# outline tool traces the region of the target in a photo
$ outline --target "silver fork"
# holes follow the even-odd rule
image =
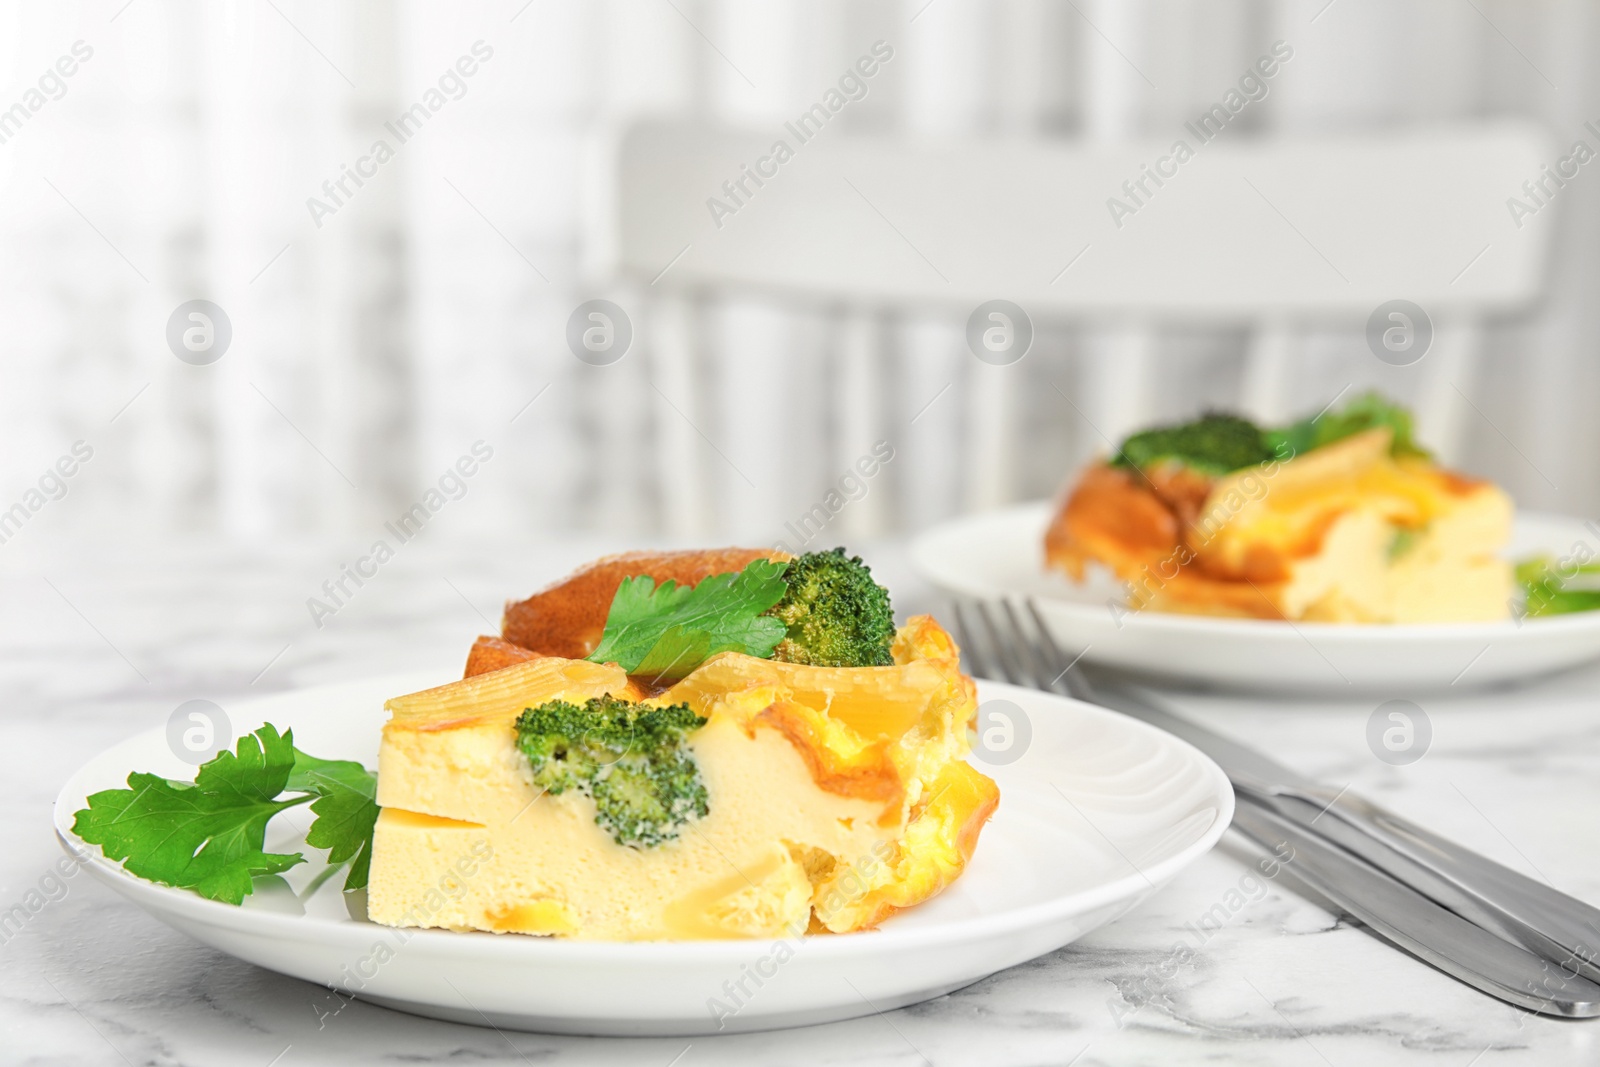
[[[1292,867],[1299,877],[1361,922],[1436,967],[1492,995],[1538,1012],[1574,1017],[1600,1016],[1600,950],[1600,910],[1526,877],[1358,797],[1326,787],[1259,753],[1127,690],[1096,686],[1061,649],[1035,602],[1024,601],[1028,624],[1011,601],[955,603],[956,629],[973,674],[1058,693],[1123,712],[1184,739],[1214,759],[1233,782],[1238,800],[1233,828],[1268,848],[1287,843],[1297,855]]]

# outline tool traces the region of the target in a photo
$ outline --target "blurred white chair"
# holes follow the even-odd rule
[[[709,126],[651,122],[633,126],[608,148],[596,202],[595,277],[625,279],[649,306],[648,342],[681,394],[693,389],[694,300],[707,295],[754,291],[835,310],[842,317],[842,349],[868,364],[883,311],[947,316],[958,327],[981,302],[1001,297],[1020,305],[1036,323],[1062,322],[1088,327],[1098,340],[1075,402],[1100,435],[1112,440],[1150,418],[1152,355],[1158,328],[1170,324],[1227,324],[1249,329],[1243,405],[1261,419],[1285,416],[1285,384],[1295,372],[1297,341],[1307,330],[1361,329],[1378,306],[1399,298],[1423,307],[1435,327],[1418,421],[1447,460],[1458,453],[1470,411],[1467,398],[1485,319],[1527,306],[1541,291],[1553,210],[1543,210],[1515,225],[1506,203],[1556,155],[1536,127],[1506,122],[1381,136],[1200,142],[1184,131],[1194,156],[1181,164],[1171,157],[1172,140],[1114,144],[1003,140],[961,143],[854,138],[826,129],[803,144],[785,127],[758,134]],[[1008,484],[1016,443],[1003,388],[968,390],[967,448],[996,484]],[[862,405],[885,401],[880,382],[841,387],[840,424],[874,418]],[[670,455],[698,447],[691,427],[658,444]],[[700,507],[707,488],[689,485],[679,510]],[[795,154],[780,166],[769,154],[780,137]],[[668,514],[669,529],[690,530],[693,516]],[[715,218],[710,199],[736,209]],[[1113,197],[1132,212],[1111,211]]]

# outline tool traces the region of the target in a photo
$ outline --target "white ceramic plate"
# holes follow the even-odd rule
[[[1125,602],[1121,587],[1108,572],[1093,573],[1082,586],[1043,566],[1043,539],[1054,508],[1049,502],[1037,502],[954,520],[926,532],[911,545],[912,562],[923,576],[946,593],[979,598],[1033,597],[1063,648],[1088,662],[1127,671],[1236,689],[1344,694],[1361,693],[1398,697],[1426,690],[1484,685],[1548,673],[1600,657],[1600,612],[1513,621],[1424,625],[1366,625],[1210,618],[1149,611],[1131,614],[1110,609]],[[1580,542],[1600,557],[1600,538],[1579,519],[1526,513],[1517,515],[1510,558],[1542,551],[1566,557]]]
[[[1001,784],[1002,800],[966,874],[945,893],[865,934],[798,938],[788,943],[736,941],[605,943],[433,930],[399,932],[352,917],[334,878],[302,900],[297,895],[322,867],[316,861],[299,866],[277,886],[262,886],[239,908],[134,878],[71,834],[73,814],[93,791],[122,786],[130,770],[190,778],[193,771],[170,753],[162,730],[143,733],[94,758],[72,777],[56,800],[54,822],[63,846],[85,855],[92,874],[156,917],[203,942],[263,967],[320,984],[347,987],[358,997],[409,1012],[471,1024],[563,1033],[673,1035],[765,1029],[849,1018],[930,999],[1064,945],[1127,912],[1213,846],[1231,821],[1234,797],[1224,776],[1210,760],[1178,739],[1115,713],[1027,690],[983,684],[984,700],[1002,697],[1021,708],[1028,724],[1013,733],[1021,756],[1005,766],[983,766]],[[297,746],[320,756],[375,762],[384,698],[439,683],[439,678],[398,677],[286,693],[226,708],[236,730],[254,730],[263,720],[294,731]],[[300,851],[304,825],[279,827],[273,822],[267,850]],[[746,977],[747,998],[729,991],[751,969],[762,976],[759,989]],[[330,1013],[343,1002],[331,993],[323,995]],[[109,940],[102,949],[109,958],[124,950]],[[712,1001],[738,1009],[729,1016]]]

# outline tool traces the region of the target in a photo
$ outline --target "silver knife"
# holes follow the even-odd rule
[[[1095,685],[1080,677],[1068,680],[1072,696],[1115,709],[1183,738],[1219,763],[1240,794],[1254,798],[1282,817],[1330,840],[1473,923],[1513,941],[1570,972],[1600,982],[1600,910],[1493,861],[1348,791],[1336,791],[1304,776],[1261,753],[1177,715],[1128,690]]]
[[[1252,795],[1240,796],[1232,826],[1270,851],[1289,856],[1281,866],[1360,923],[1429,964],[1486,993],[1538,1013],[1573,1018],[1589,1018],[1600,1015],[1600,986],[1534,953],[1525,950],[1473,924],[1276,812]]]
[[[1594,946],[1600,942],[1600,910],[1545,886],[1363,800],[1334,791],[1233,740],[1179,716],[1131,691],[1094,685],[1061,649],[1035,603],[1024,603],[1038,634],[1030,637],[1011,601],[997,603],[1003,617],[980,600],[973,605],[988,636],[988,652],[980,651],[959,600],[955,605],[955,620],[969,664],[980,674],[996,665],[1005,680],[1067,695],[1129,714],[1188,741],[1218,763],[1230,779],[1241,802],[1242,819],[1271,818],[1363,872],[1407,891],[1400,899],[1417,899],[1458,920],[1454,924],[1433,918],[1424,923],[1427,939],[1385,920],[1384,905],[1395,903],[1394,893],[1355,901],[1372,917],[1371,928],[1398,930],[1396,940],[1431,962],[1438,955],[1443,969],[1456,976],[1475,965],[1492,966],[1499,957],[1485,937],[1511,952],[1512,972],[1464,979],[1497,997],[1508,990],[1517,1004],[1550,999],[1537,988],[1529,990],[1526,955],[1540,959],[1541,982],[1552,969],[1568,983],[1585,982],[1575,996],[1570,988],[1558,998],[1573,1004],[1589,1003],[1587,988],[1598,973]],[[1471,927],[1476,948],[1469,954],[1450,954],[1444,941],[1459,931],[1451,928]],[[1567,1008],[1532,1008],[1567,1015]]]

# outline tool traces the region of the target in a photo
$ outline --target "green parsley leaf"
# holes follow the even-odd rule
[[[318,798],[311,802],[311,811],[317,816],[305,838],[310,846],[329,849],[328,863],[333,866],[349,862],[351,867],[344,886],[346,892],[366,887],[369,877],[373,829],[380,810],[375,801],[376,777],[358,762],[319,759],[296,749],[294,766],[286,785],[287,790],[316,793]]]
[[[307,835],[309,845],[329,849],[330,864],[352,863],[345,889],[359,888],[367,883],[372,826],[376,819],[375,778],[356,762],[320,760],[295,750],[291,731],[280,734],[274,725],[266,724],[201,766],[192,784],[137,772],[129,775],[126,789],[104,790],[88,797],[88,806],[75,813],[73,831],[84,841],[101,846],[105,855],[136,876],[171,886],[191,889],[206,898],[238,904],[251,893],[255,877],[280,874],[305,861],[301,853],[277,854],[264,852],[264,837],[268,821],[283,810],[310,802],[317,817]]]
[[[658,587],[651,576],[624,578],[614,597],[600,643],[588,659],[596,663],[615,662],[629,673],[673,681],[685,676],[711,656],[724,651],[734,651],[767,659],[788,631],[783,621],[762,614],[777,604],[786,593],[785,564],[757,558],[741,571],[709,576],[691,588],[668,580]]]
[[[201,767],[192,786],[144,773],[129,774],[127,789],[103,791],[88,797],[89,807],[76,812],[73,830],[84,841],[101,845],[106,857],[123,862],[126,870],[140,877],[176,887],[191,888],[204,897],[238,904],[249,893],[255,876],[281,873],[304,861],[300,854],[270,854],[262,851],[266,824],[278,812],[309,800],[309,796],[278,801],[294,762],[292,739],[269,725],[238,740],[235,752],[223,751]]]
[[[1586,563],[1571,559],[1559,559],[1549,555],[1529,557],[1518,562],[1514,574],[1524,593],[1524,616],[1537,617],[1600,610],[1600,563]]]

